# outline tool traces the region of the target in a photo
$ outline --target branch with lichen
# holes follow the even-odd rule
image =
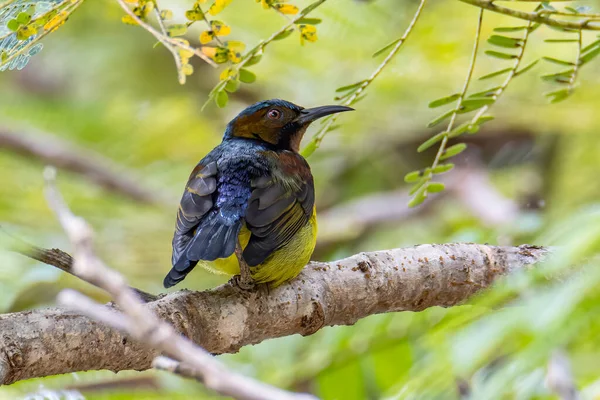
[[[242,291],[230,283],[202,292],[183,290],[169,294],[142,306],[146,312],[151,312],[183,335],[213,354],[232,353],[247,345],[256,344],[269,339],[296,334],[310,335],[327,326],[350,325],[367,316],[381,313],[405,311],[420,311],[433,306],[451,307],[462,303],[506,274],[529,268],[544,259],[548,249],[533,246],[505,247],[461,243],[457,244],[429,245],[363,253],[332,262],[311,262],[297,278],[273,290]],[[144,370],[150,368],[159,351],[146,346],[139,339],[133,340],[129,335],[77,312],[62,308],[51,308],[3,315],[0,321],[0,384],[7,384],[30,378],[86,370]],[[114,306],[106,305],[102,316],[116,313]],[[177,368],[173,365],[163,363],[162,368]],[[87,343],[102,343],[97,347]]]

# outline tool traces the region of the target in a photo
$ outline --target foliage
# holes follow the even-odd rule
[[[479,79],[488,79],[503,75],[508,75],[501,85],[467,96],[467,92],[476,62],[484,8],[477,0],[470,3],[482,7],[475,40],[476,46],[463,91],[431,102],[429,107],[434,108],[456,101],[455,107],[432,120],[427,127],[432,127],[449,119],[446,129],[425,141],[417,150],[421,152],[440,142],[438,151],[430,167],[408,173],[405,177],[406,183],[413,183],[411,206],[420,205],[429,194],[445,190],[442,182],[432,182],[433,176],[452,170],[453,163],[439,163],[459,154],[467,147],[462,143],[447,149],[448,140],[466,133],[475,134],[482,124],[492,119],[491,115],[484,115],[506,89],[513,78],[523,74],[534,67],[537,60],[519,70],[529,36],[543,24],[560,31],[577,35],[575,39],[547,39],[548,43],[563,43],[574,42],[577,46],[577,58],[572,62],[545,56],[548,61],[571,67],[567,70],[545,75],[541,78],[567,86],[544,94],[554,103],[565,99],[575,90],[579,69],[600,54],[600,39],[583,47],[583,30],[595,28],[600,16],[588,6],[556,8],[548,2],[541,2],[529,16],[529,25],[497,27],[498,34],[491,35],[488,42],[500,50],[486,50],[486,55],[502,60],[513,61],[513,65],[485,75]],[[288,24],[243,54],[247,44],[238,40],[224,40],[233,30],[224,21],[208,18],[217,16],[231,4],[232,0],[214,0],[206,11],[202,7],[208,0],[197,0],[184,12],[186,23],[171,23],[174,17],[173,10],[160,8],[156,0],[118,0],[127,13],[122,19],[124,23],[134,25],[141,24],[172,52],[177,66],[179,79],[182,84],[194,70],[190,60],[194,55],[226,66],[219,75],[219,82],[210,92],[205,106],[212,100],[221,108],[227,105],[230,94],[239,90],[241,83],[249,84],[255,82],[257,76],[247,68],[260,62],[265,48],[270,42],[285,39],[297,29],[301,43],[317,41],[317,25],[322,19],[307,16],[326,0],[319,0],[300,11],[297,6],[278,0],[255,0],[265,9],[272,9],[283,16],[296,15]],[[35,8],[34,2],[11,0],[0,11],[0,26],[6,24],[5,30],[12,32],[0,49],[3,68],[23,68],[30,56],[41,49],[40,43],[30,49],[28,43],[42,37],[44,33],[37,35],[41,23],[45,30],[64,22],[69,13],[64,10],[60,21],[44,26],[45,19],[30,21]],[[338,88],[335,99],[345,106],[353,105],[365,97],[364,92],[398,52],[414,28],[426,1],[421,0],[416,12],[404,35],[374,53],[374,57],[388,51],[387,56],[369,78]],[[322,127],[302,151],[307,158],[318,148],[325,135],[338,127],[335,123],[337,116],[332,116],[321,121]],[[200,47],[195,49],[187,39],[182,38],[197,21],[206,24],[198,39]],[[509,9],[496,8],[492,10],[524,19],[529,15]],[[472,119],[455,127],[457,116],[477,111]],[[147,24],[151,15],[155,17],[162,33],[157,32]],[[576,26],[551,17],[568,18],[580,18]],[[505,35],[517,31],[525,31],[522,38]],[[84,0],[71,0],[73,9]],[[67,1],[51,0],[61,5]],[[6,49],[19,54],[11,55]],[[133,6],[131,11],[126,4]]]
[[[35,55],[42,49],[43,45],[40,41],[43,37],[59,28],[67,19],[72,12],[81,4],[83,0],[48,0],[44,1],[34,0],[14,0],[0,3],[0,71],[11,70],[15,69],[20,70],[26,66],[31,56]]]
[[[556,398],[544,382],[551,353],[563,349],[571,361],[575,384],[584,399],[598,397],[598,284],[597,265],[600,188],[597,184],[600,84],[597,58],[583,66],[568,101],[546,106],[543,91],[566,88],[568,84],[542,80],[538,76],[562,71],[563,65],[545,59],[523,72],[533,62],[544,57],[574,63],[577,42],[555,43],[545,39],[574,39],[578,34],[539,26],[528,35],[526,46],[504,47],[494,43],[523,43],[530,22],[485,10],[476,65],[465,99],[490,99],[514,71],[514,75],[495,101],[458,116],[452,131],[489,106],[497,120],[483,125],[479,136],[465,133],[449,140],[439,164],[454,163],[456,175],[469,151],[481,148],[473,141],[507,140],[481,161],[496,190],[520,206],[517,218],[489,225],[448,189],[442,201],[429,201],[407,218],[371,227],[365,233],[341,232],[323,218],[327,210],[374,194],[409,191],[401,176],[432,163],[441,141],[419,154],[416,147],[447,127],[450,116],[433,135],[423,129],[437,109],[455,110],[467,73],[479,9],[457,2],[427,2],[407,42],[361,95],[356,112],[344,115],[342,130],[336,121],[310,162],[315,179],[320,228],[352,237],[318,250],[317,259],[334,259],[363,251],[425,243],[463,241],[512,245],[527,243],[559,246],[556,260],[541,270],[521,273],[461,307],[375,316],[359,321],[355,326],[328,328],[308,337],[287,337],[244,348],[238,354],[219,357],[238,371],[293,390],[311,390],[326,400],[393,398],[459,398],[458,387],[471,389],[471,398]],[[414,1],[380,0],[373,2],[325,2],[306,18],[320,18],[317,43],[301,46],[297,28],[285,40],[268,42],[260,63],[243,67],[254,74],[256,82],[240,85],[225,109],[209,108],[202,114],[198,110],[222,71],[235,64],[228,61],[215,70],[195,55],[188,61],[196,69],[183,87],[173,77],[173,61],[161,47],[154,50],[144,39],[154,40],[143,28],[121,24],[124,12],[114,3],[87,1],[61,29],[44,39],[45,51],[33,58],[25,70],[0,73],[0,119],[15,130],[37,128],[100,153],[135,171],[140,183],[173,197],[173,208],[141,205],[102,190],[77,174],[61,173],[61,189],[76,212],[91,221],[97,233],[97,249],[108,263],[124,272],[131,283],[153,293],[162,291],[160,283],[168,267],[176,201],[193,165],[219,141],[226,122],[242,107],[259,99],[281,97],[309,107],[322,104],[357,88],[343,87],[366,80],[384,60],[370,58],[376,48],[407,31],[419,4]],[[71,249],[44,202],[41,175],[43,164],[2,150],[0,168],[6,173],[0,186],[0,245],[8,233],[41,246]],[[60,390],[76,387],[88,399],[216,398],[198,384],[156,371],[119,373],[98,371],[38,379],[0,388],[0,398],[14,399],[46,388]],[[60,288],[73,287],[106,301],[98,291],[50,268],[10,253],[0,254],[2,312],[52,305]],[[249,48],[282,29],[279,14],[254,2],[234,1],[215,17],[231,28],[231,34],[217,38],[243,41]],[[194,1],[162,2],[166,27],[181,22]],[[194,270],[184,286],[196,290],[213,287],[227,278]],[[207,23],[197,20],[182,38],[196,44]],[[515,55],[525,48],[521,61],[485,55],[486,50]],[[494,2],[499,6],[534,10],[537,3]],[[516,133],[525,132],[534,144],[523,151]],[[582,51],[597,40],[596,33],[584,32]],[[287,1],[304,11],[309,1]],[[547,154],[542,149],[556,140],[555,150]],[[563,12],[570,3],[552,3]],[[147,18],[158,28],[154,10]],[[544,205],[529,199],[537,193]],[[376,57],[386,58],[393,46]],[[585,17],[564,17],[574,22]],[[212,3],[201,4],[206,13]],[[508,41],[492,35],[518,39]]]

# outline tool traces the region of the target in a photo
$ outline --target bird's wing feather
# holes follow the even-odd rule
[[[263,262],[271,253],[287,244],[298,231],[307,223],[313,212],[314,200],[314,185],[308,164],[297,156],[295,163],[288,174],[289,181],[278,180],[268,176],[260,178],[253,183],[253,191],[247,207],[245,220],[248,228],[252,234],[248,244],[244,250],[243,256],[248,265],[255,266]]]
[[[199,260],[213,261],[218,258],[224,258],[230,256],[234,251],[241,225],[240,217],[217,207],[220,202],[242,215],[243,211],[237,210],[235,206],[238,202],[233,201],[233,207],[219,197],[220,185],[223,190],[223,184],[219,182],[217,167],[217,163],[213,161],[208,163],[201,162],[194,170],[190,176],[181,200],[177,216],[177,222],[173,240],[172,269],[165,278],[164,283],[165,287],[170,287],[181,281],[195,266]],[[233,192],[241,192],[234,189]]]

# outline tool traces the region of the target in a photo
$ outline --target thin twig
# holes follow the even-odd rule
[[[498,13],[521,19],[556,27],[577,30],[600,30],[600,21],[590,21],[588,18],[580,21],[568,21],[551,18],[550,16],[536,12],[527,12],[498,5],[494,0],[459,0],[459,1],[488,10]]]
[[[476,63],[480,40],[484,10],[482,7],[479,14],[478,20],[471,58],[466,78],[462,90],[459,95],[456,105],[446,129],[437,153],[428,173],[429,179],[433,176],[433,169],[437,167],[444,152],[449,139],[447,135],[451,132],[458,114],[458,112],[461,108],[470,84],[471,82]]]
[[[499,88],[497,89],[491,97],[493,100],[497,100],[507,88],[512,79],[516,77],[518,73],[518,69],[521,64],[530,35],[533,30],[533,22],[529,22],[522,39],[522,43],[517,54],[512,68],[509,72],[506,78]],[[479,119],[479,118],[487,112],[491,106],[491,104],[486,105],[479,110],[472,119],[470,123],[475,124]]]
[[[255,46],[246,52],[239,63],[235,64],[235,68],[239,71],[251,59],[256,55],[260,54],[268,44],[269,44],[278,36],[296,24],[296,22],[303,18],[322,4],[328,0],[317,0],[298,13],[296,17],[276,31],[266,39],[261,41]],[[209,97],[203,105],[201,109],[203,110],[211,101],[214,94],[219,91],[222,90],[231,79],[231,75],[229,78],[220,81],[209,93]],[[310,12],[306,12],[307,8]]]
[[[57,248],[49,249],[44,249],[29,244],[25,244],[14,251],[41,262],[55,267],[67,273],[84,280],[73,271],[73,258],[67,253]],[[129,287],[142,299],[143,302],[148,302],[157,300],[159,296],[154,295],[133,287]],[[100,288],[96,283],[90,282],[93,285]]]
[[[397,43],[378,67],[373,72],[347,100],[342,103],[343,105],[348,106],[352,105],[362,93],[362,92],[368,88],[399,51],[413,30],[420,16],[426,1],[427,0],[421,0],[419,5],[411,21],[402,36]],[[337,120],[337,116],[333,115],[313,137],[311,141],[302,151],[303,156],[306,157],[316,150],[325,136],[331,129],[333,125]]]
[[[168,36],[164,30],[163,33],[157,31],[150,25],[145,22],[132,11],[123,0],[116,0],[123,10],[143,28],[150,33],[171,52],[175,61],[177,68],[179,80],[181,84],[185,83],[185,75],[182,70],[182,66],[181,57],[177,49],[178,48],[191,52],[195,55],[202,59],[210,65],[216,67],[216,63],[198,49],[192,47],[179,40],[176,40]],[[160,15],[158,17],[161,29],[165,28],[160,19]]]
[[[568,87],[568,93],[572,93],[575,87],[576,82],[580,67],[582,64],[581,58],[582,48],[583,47],[582,42],[583,38],[582,31],[578,31],[577,46],[577,53],[575,65],[573,67],[573,72],[569,80]]]
[[[128,287],[124,278],[117,272],[107,267],[94,253],[91,227],[80,217],[75,216],[67,206],[54,184],[55,170],[48,168],[45,172],[47,200],[74,247],[74,258],[73,269],[76,274],[86,280],[95,284],[108,292],[125,315],[106,313],[103,306],[92,301],[82,302],[81,296],[72,291],[63,292],[59,297],[62,303],[84,314],[101,320],[119,329],[128,328],[127,332],[135,339],[171,356],[197,370],[206,387],[220,394],[244,400],[314,400],[314,396],[293,394],[230,371],[207,352],[180,334],[170,325],[160,320],[143,304],[135,293]],[[115,315],[119,316],[116,322]]]
[[[39,35],[35,37],[35,40],[33,40],[23,47],[15,52],[8,56],[4,61],[0,62],[0,66],[5,65],[11,61],[18,56],[24,53],[36,44],[42,39],[50,33],[54,31],[57,27],[45,30],[44,32]],[[63,21],[67,21],[65,20],[82,4],[83,0],[75,0],[64,8],[61,12],[67,13],[62,17]]]

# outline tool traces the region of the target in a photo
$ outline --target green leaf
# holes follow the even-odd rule
[[[493,72],[489,74],[483,76],[478,79],[480,80],[484,80],[488,79],[501,75],[511,72],[514,69],[511,67],[509,68],[507,68]]]
[[[480,125],[478,124],[470,124],[467,129],[467,133],[469,134],[473,134],[477,133],[480,129]]]
[[[578,14],[579,12],[574,8],[567,6],[565,6],[564,9],[574,14]]]
[[[473,123],[478,125],[480,126],[486,123],[495,119],[495,117],[491,115],[482,115],[475,121]]]
[[[565,89],[555,90],[557,91],[548,92],[544,94],[545,96],[550,98],[550,102],[553,103],[557,103],[567,98],[571,93],[569,89],[567,88],[563,88]]]
[[[414,196],[408,204],[408,207],[414,207],[422,203],[427,197],[427,186],[423,186],[416,192]]]
[[[282,32],[273,38],[273,40],[282,40],[286,38],[292,34],[294,30],[293,29],[289,29],[287,30]]]
[[[455,94],[441,98],[435,100],[429,103],[429,108],[436,108],[453,102],[460,98],[461,95],[459,93],[455,93]]]
[[[436,182],[432,182],[428,184],[427,188],[427,192],[432,193],[436,193],[441,192],[444,190],[445,186],[443,183]]]
[[[561,65],[572,66],[576,65],[574,63],[569,61],[565,61],[557,59],[550,57],[542,57],[543,60],[556,64]]]
[[[490,88],[486,90],[469,95],[469,98],[476,97],[489,97],[495,95],[498,90],[502,88],[502,86],[498,86],[496,87]]]
[[[367,93],[365,93],[355,98],[352,101],[349,105],[353,105],[363,100],[367,95]]]
[[[412,183],[417,181],[422,178],[424,174],[424,170],[415,170],[417,171],[412,171],[406,174],[404,178],[404,182],[408,183]]]
[[[598,40],[597,40],[584,47],[581,51],[582,55],[583,54],[587,52],[595,47],[600,47],[600,39]]]
[[[360,87],[363,84],[368,80],[363,80],[349,85],[337,88],[335,92],[339,93],[342,92],[343,92]]]
[[[578,39],[562,39],[558,38],[560,39],[545,39],[544,41],[548,43],[569,43],[578,42]]]
[[[507,48],[516,48],[522,46],[522,39],[514,38],[509,37],[500,35],[493,35],[488,38],[488,43],[497,46]]]
[[[301,152],[301,153],[304,158],[307,158],[314,153],[314,152],[317,148],[317,144],[315,140],[311,140],[304,148]]]
[[[297,19],[296,24],[319,25],[322,21],[321,19],[317,18],[302,18],[298,20]]]
[[[541,79],[547,81],[555,81],[563,84],[565,79],[569,80],[574,72],[574,71],[573,67],[572,69],[562,71],[557,73],[549,74],[541,76]]]
[[[580,60],[581,65],[585,64],[590,61],[596,57],[600,54],[600,46],[596,48],[595,49],[588,52],[581,57]]]
[[[570,33],[577,33],[578,31],[578,30],[570,28],[566,28],[558,26],[549,25],[545,25],[549,28],[556,31]]]
[[[304,16],[308,14],[315,9],[322,3],[318,1],[317,1],[313,3],[301,10],[300,14]]]
[[[429,127],[429,128],[437,125],[442,122],[456,112],[454,111],[456,110],[452,109],[441,115],[437,117],[428,123],[427,127]]]
[[[186,34],[188,28],[186,24],[174,24],[169,26],[165,29],[170,37],[174,37],[181,36]]]
[[[541,3],[541,8],[548,11],[557,11],[553,6],[549,4],[549,1],[545,1]]]
[[[472,122],[466,122],[451,130],[448,134],[448,138],[454,138],[459,136],[465,132],[466,132],[471,123]]]
[[[252,72],[246,69],[243,68],[239,70],[239,79],[241,82],[249,84],[254,82],[256,79],[256,75]]]
[[[226,84],[225,86],[225,90],[231,93],[232,93],[238,90],[240,85],[240,81],[236,79],[229,79]]]
[[[467,147],[468,146],[464,143],[461,143],[454,145],[447,148],[444,152],[440,158],[440,160],[444,160],[450,158],[459,154],[464,151]]]
[[[160,11],[160,18],[163,20],[170,20],[173,18],[173,14],[171,10],[167,9],[164,9]]]
[[[454,168],[454,164],[450,163],[446,164],[441,164],[432,169],[432,173],[435,174],[439,174],[450,171],[450,170]]]
[[[525,30],[529,29],[528,28],[528,26],[516,26],[512,27],[500,27],[494,28],[494,31],[497,32],[515,32]]]
[[[523,68],[519,70],[515,73],[515,77],[519,76],[525,73],[534,67],[539,61],[539,59],[530,63],[530,64]]]
[[[26,12],[21,12],[17,15],[16,19],[18,23],[19,22],[22,25],[28,24],[31,20],[31,15]]]
[[[20,24],[16,19],[12,19],[8,21],[7,25],[6,25],[8,29],[14,32],[16,32],[18,29],[20,25]]]
[[[469,98],[463,101],[460,108],[459,113],[466,113],[494,103],[496,99],[483,97],[484,98]]]
[[[508,60],[509,59],[515,59],[518,57],[515,55],[509,54],[495,51],[491,50],[486,50],[485,53],[486,55],[497,58],[502,59]]]
[[[382,48],[376,51],[372,56],[372,57],[376,57],[383,53],[384,53],[393,48],[401,39],[396,39]]]
[[[228,100],[228,96],[226,92],[224,91],[220,91],[215,95],[215,99],[216,105],[220,108],[224,108],[227,104]]]
[[[430,179],[429,173],[430,169],[428,167],[424,172],[424,176],[413,186],[409,192],[409,195],[413,195],[422,188],[424,187],[424,186]]]
[[[244,66],[247,67],[254,65],[260,62],[262,55],[260,54],[258,54],[249,59],[248,61],[244,63]]]
[[[440,132],[427,140],[420,145],[417,150],[418,153],[422,152],[426,150],[438,142],[442,140],[445,135],[445,133],[444,132]]]

